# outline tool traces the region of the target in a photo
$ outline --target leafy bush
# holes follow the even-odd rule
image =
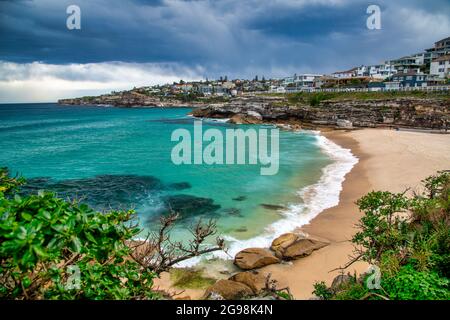
[[[309,105],[312,106],[317,106],[323,101],[331,99],[336,96],[334,95],[336,94],[320,92],[318,93],[313,93],[309,98]]]
[[[153,279],[160,273],[168,270],[176,263],[210,252],[223,249],[224,242],[219,236],[216,240],[216,246],[204,246],[205,239],[216,233],[216,225],[213,219],[204,224],[200,219],[190,230],[193,237],[185,244],[171,240],[169,232],[179,215],[175,213],[160,217],[160,229],[152,235],[148,235],[145,242],[133,239],[142,232],[135,223],[135,211],[120,211],[98,212],[81,203],[59,199],[52,193],[41,191],[36,194],[20,196],[20,186],[25,183],[25,179],[9,177],[8,169],[2,168],[0,172],[0,299],[151,299],[160,298],[162,294],[152,289]]]
[[[321,101],[328,100],[338,101],[347,100],[361,100],[388,99],[401,98],[403,97],[408,98],[412,97],[421,98],[433,98],[449,100],[448,93],[436,91],[394,91],[372,92],[305,92],[291,93],[287,94],[288,104],[308,104],[312,106],[317,106]],[[283,96],[283,94],[268,94],[272,96]]]
[[[403,194],[395,194],[388,192],[372,192],[358,200],[359,209],[364,212],[364,216],[360,219],[359,230],[351,240],[355,245],[356,257],[349,262],[346,267],[359,260],[379,266],[381,274],[381,289],[370,289],[366,287],[367,274],[352,282],[348,282],[341,290],[331,290],[322,283],[316,285],[314,293],[326,299],[416,299],[420,300],[437,299],[450,299],[449,277],[450,273],[450,173],[442,172],[423,181],[425,190],[423,194],[415,194],[410,199]]]
[[[10,194],[15,191],[18,190],[19,187],[25,183],[25,180],[21,178],[13,178],[9,177],[9,173],[7,169],[8,168],[0,168],[0,192],[6,195]]]
[[[334,295],[333,298],[335,300],[359,300],[367,297],[372,299],[379,300],[378,296],[369,295],[369,291],[367,287],[366,286],[364,281],[360,281],[362,282],[352,282],[350,283],[345,287]]]
[[[114,211],[103,213],[93,211],[85,205],[56,198],[52,193],[40,192],[36,195],[22,197],[18,195],[9,196],[0,191],[0,298],[15,299],[78,299],[82,298],[93,299],[130,299],[153,298],[157,296],[152,290],[152,280],[156,274],[141,268],[138,263],[129,259],[130,248],[126,243],[141,231],[131,223],[134,211]],[[0,174],[0,187],[7,191],[18,186],[19,182],[9,178],[7,172],[4,168]],[[80,271],[79,283],[71,286],[75,269]]]
[[[405,222],[397,214],[405,211],[408,207],[408,199],[402,194],[393,194],[389,192],[372,192],[360,199],[357,203],[359,207],[365,214],[360,220],[360,231],[356,233],[352,240],[354,244],[362,246],[364,250],[362,254],[363,259],[371,263],[375,261],[379,261],[383,251],[390,250],[395,250],[408,239],[406,234],[401,231],[404,229]]]
[[[402,300],[450,300],[450,281],[446,278],[441,277],[435,272],[416,271],[411,265],[405,265],[394,277],[387,277],[382,279],[382,286],[386,291],[391,299]]]
[[[321,281],[323,282],[318,282],[314,284],[314,289],[313,294],[316,296],[325,300],[331,299],[333,295],[333,292],[326,286],[325,282]]]

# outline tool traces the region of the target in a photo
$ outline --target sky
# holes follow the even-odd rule
[[[365,64],[374,64],[422,51],[441,39],[450,36],[450,1],[446,0],[369,0],[107,0],[0,0],[0,103],[19,102],[50,102],[62,98],[105,93],[147,85],[170,83],[181,79],[188,80],[212,79],[225,75],[229,78],[280,77],[304,73],[326,74]],[[378,5],[381,10],[381,30],[369,30],[365,24],[369,15],[366,11],[369,5]],[[65,24],[69,15],[65,12],[69,5],[77,5],[81,12],[81,30],[69,30]]]

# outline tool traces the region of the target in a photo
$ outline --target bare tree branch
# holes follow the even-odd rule
[[[210,220],[204,223],[201,219],[188,229],[192,237],[186,244],[178,241],[171,241],[170,232],[180,215],[172,213],[167,216],[160,217],[160,226],[159,230],[148,235],[145,241],[141,241],[138,245],[133,245],[131,257],[144,268],[152,271],[158,274],[169,269],[169,268],[178,263],[194,257],[220,250],[224,250],[224,240],[219,237],[216,240],[216,244],[212,246],[205,245],[206,239],[217,233],[217,226],[215,220]]]

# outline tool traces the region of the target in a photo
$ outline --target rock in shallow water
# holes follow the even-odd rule
[[[282,210],[286,209],[286,207],[278,205],[268,204],[263,204],[265,203],[261,204],[260,205],[264,208],[270,210]]]
[[[190,189],[192,187],[190,183],[186,182],[180,182],[178,183],[173,183],[168,185],[169,189],[180,190]]]
[[[241,210],[237,208],[226,208],[221,211],[227,215],[238,216],[242,216],[241,214]]]
[[[198,197],[188,195],[179,194],[177,195],[164,196],[163,201],[166,207],[171,209],[171,210],[180,214],[181,218],[187,218],[191,216],[201,215],[206,214],[211,214],[215,213],[219,208],[220,210],[220,205],[214,203],[214,199]]]
[[[147,197],[153,192],[164,189],[164,185],[159,178],[151,176],[125,175],[98,175],[93,177],[77,179],[71,179],[56,181],[50,178],[39,178],[29,179],[26,184],[22,189],[25,194],[35,193],[39,190],[46,190],[55,192],[61,198],[79,199],[99,210],[111,207],[115,209],[122,208],[127,208]]]

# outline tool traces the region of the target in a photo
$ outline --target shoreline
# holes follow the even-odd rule
[[[353,251],[353,246],[349,240],[356,231],[356,224],[362,216],[355,203],[360,198],[369,192],[376,190],[395,192],[403,192],[411,186],[411,192],[420,190],[420,181],[440,170],[450,170],[450,136],[424,133],[377,129],[364,129],[352,131],[330,131],[321,133],[326,137],[342,147],[351,149],[353,154],[360,160],[346,176],[338,205],[323,211],[308,224],[296,230],[330,241],[330,245],[314,252],[309,256],[292,262],[286,265],[271,265],[261,269],[267,273],[271,273],[274,279],[278,280],[281,287],[288,286],[296,299],[307,299],[312,298],[313,284],[318,281],[324,281],[330,286],[332,281],[341,271],[329,272],[336,268],[343,266],[348,262]],[[367,270],[369,264],[358,262],[350,266],[345,272],[361,274]]]
[[[368,176],[367,167],[368,154],[363,151],[359,143],[344,131],[327,131],[320,134],[345,149],[350,149],[358,161],[345,176],[339,196],[338,204],[322,211],[308,223],[295,230],[329,242],[329,246],[313,252],[310,256],[284,264],[267,266],[261,270],[266,273],[271,273],[273,278],[279,282],[280,287],[289,287],[295,299],[308,299],[312,297],[313,285],[316,281],[324,281],[329,285],[336,276],[340,274],[340,271],[330,271],[346,264],[353,249],[350,239],[356,230],[354,226],[362,215],[359,211],[355,203],[360,198],[372,189]],[[369,265],[359,262],[352,265],[347,271],[351,273],[363,273]]]
[[[316,140],[316,146],[333,161],[321,169],[321,174],[319,179],[315,183],[300,188],[295,193],[298,198],[297,202],[287,203],[285,209],[279,211],[281,218],[267,225],[264,230],[258,235],[248,239],[243,240],[228,236],[223,237],[227,240],[231,241],[227,254],[216,252],[211,256],[228,260],[226,257],[231,255],[233,257],[240,251],[250,247],[269,247],[274,239],[285,233],[291,232],[308,224],[323,211],[329,208],[336,206],[340,201],[340,195],[345,177],[359,161],[349,148],[344,148],[330,140],[320,132],[306,131],[306,134],[313,135]],[[187,264],[186,267],[192,267],[196,264]]]
[[[353,249],[350,239],[356,231],[356,225],[362,214],[358,209],[355,202],[370,191],[379,190],[395,192],[404,192],[409,186],[413,192],[419,190],[421,180],[441,170],[450,170],[450,135],[438,135],[430,133],[400,131],[380,129],[361,129],[363,130],[345,131],[341,130],[320,132],[323,136],[345,149],[350,149],[353,155],[359,159],[358,163],[346,174],[343,182],[338,204],[321,212],[305,225],[295,230],[329,242],[328,246],[314,252],[309,256],[290,262],[266,266],[258,270],[265,274],[271,273],[272,279],[276,279],[281,287],[289,287],[295,299],[312,299],[313,283],[323,281],[329,286],[332,281],[341,271],[330,271],[346,264],[350,259]],[[361,274],[367,270],[368,264],[361,262],[357,262],[350,266],[345,272]],[[184,295],[188,294],[193,299],[200,299],[204,290],[197,289],[193,290],[184,290]],[[170,278],[166,273],[157,284],[164,288],[170,288]],[[171,292],[183,290],[171,288]]]
[[[201,270],[208,266],[216,272],[209,270],[204,273],[218,279],[222,278],[226,279],[229,275],[241,271],[233,265],[233,257],[240,251],[250,247],[262,247],[269,248],[273,240],[285,233],[298,231],[304,233],[303,227],[308,225],[325,211],[340,204],[343,184],[347,176],[359,162],[359,156],[354,153],[352,148],[328,138],[334,131],[323,132],[306,130],[307,134],[315,135],[317,147],[333,161],[321,169],[322,173],[318,181],[311,185],[306,186],[296,191],[301,201],[291,204],[283,211],[281,219],[270,224],[266,228],[260,235],[246,240],[233,239],[232,246],[228,248],[227,253],[219,252],[211,254],[209,261],[205,263],[205,259],[193,258],[175,267],[188,270],[192,268]],[[183,297],[186,293],[191,299],[201,299],[204,290],[198,289],[180,289],[172,287],[170,276],[166,271],[156,282],[157,285],[174,292],[183,292]],[[320,236],[317,232],[313,234],[315,238],[321,238],[328,241],[327,237]],[[280,263],[280,267],[286,266]],[[273,279],[279,279],[274,275]],[[325,197],[321,197],[325,192]]]
[[[341,204],[343,186],[348,176],[360,162],[360,155],[354,153],[352,146],[329,137],[334,137],[333,133],[337,133],[340,131],[328,131],[324,132],[307,130],[308,134],[316,135],[316,146],[331,159],[332,163],[322,168],[322,175],[316,183],[303,187],[296,192],[302,201],[288,206],[281,219],[268,225],[263,233],[251,239],[240,241],[235,239],[231,251],[227,251],[227,255],[232,258],[240,251],[250,247],[262,247],[269,248],[272,241],[284,233],[297,232],[311,234],[318,239],[322,238],[328,242],[332,239],[326,235],[322,235],[314,230],[311,232],[304,227],[309,225],[326,211]],[[214,253],[208,263],[201,259],[177,266],[183,269],[192,268],[202,270],[209,265],[209,269],[219,269],[214,272],[208,270],[204,273],[219,279],[223,276],[225,280],[230,275],[241,270],[233,265],[233,260],[225,257],[224,253]],[[169,289],[173,292],[183,292],[193,299],[201,299],[204,290],[198,289],[178,289],[172,287],[169,273],[164,273],[156,283],[165,289]],[[280,281],[281,277],[277,275],[276,270],[283,274],[288,264],[278,264],[259,269],[272,273],[274,279],[278,280],[281,287],[291,286],[289,281]],[[229,275],[224,272],[218,273],[220,269],[230,271]],[[220,262],[214,259],[219,258]]]

